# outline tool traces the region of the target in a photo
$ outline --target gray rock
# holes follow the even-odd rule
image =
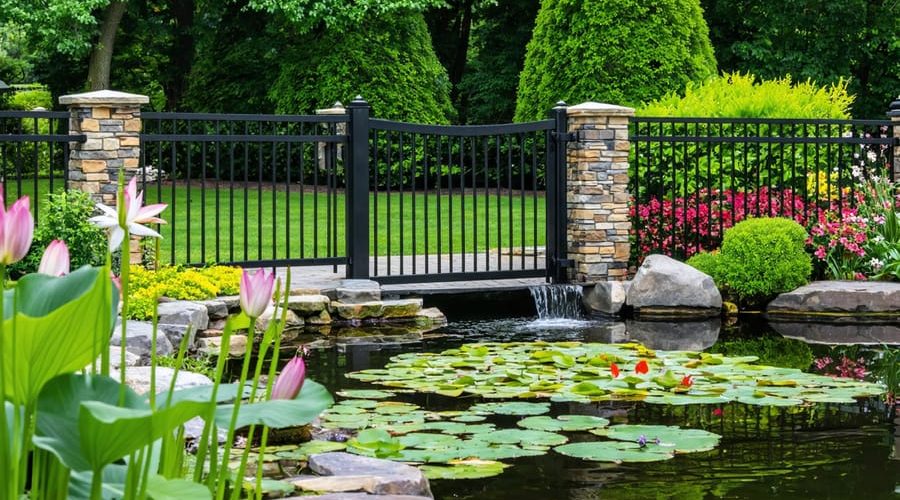
[[[126,350],[138,356],[143,360],[150,359],[151,351],[153,332],[153,327],[150,322],[129,320],[126,326]],[[163,330],[157,329],[156,342],[157,340],[156,354],[161,355],[166,355],[173,352],[173,347]],[[121,320],[117,320],[110,342],[111,346],[122,346],[121,331]]]
[[[316,294],[308,294],[306,295],[292,295],[288,297],[288,308],[292,311],[303,316],[313,315],[325,311],[331,301],[327,296]]]
[[[407,318],[414,317],[422,310],[423,300],[419,298],[413,298],[411,299],[387,300],[382,301],[383,307],[383,318]]]
[[[363,488],[355,489],[375,494],[388,495],[406,495],[432,497],[428,481],[419,469],[402,463],[360,456],[342,452],[315,454],[309,457],[308,467],[315,473],[321,476],[356,477],[367,476],[372,478],[371,482],[366,482]],[[358,478],[352,481],[363,484]],[[317,488],[313,491],[327,492]],[[355,491],[345,489],[337,491]]]
[[[135,367],[126,367],[125,372],[125,378],[126,384],[139,394],[144,394],[150,391],[150,381],[152,370],[150,366],[137,366]],[[212,384],[212,380],[201,374],[183,370],[179,370],[175,383],[176,390],[192,387]],[[175,371],[173,368],[157,366],[155,370],[156,374],[156,393],[168,390],[173,378]],[[117,379],[121,376],[118,370],[110,370],[110,375],[113,379]]]
[[[113,369],[118,369],[121,364],[121,348],[116,346],[110,346],[109,351],[110,367]],[[126,350],[125,367],[140,365],[141,357],[133,353]],[[101,362],[102,357],[99,355],[96,361],[96,366],[99,367]],[[92,365],[88,365],[89,368]]]
[[[678,310],[679,315],[689,316],[692,309],[697,310],[722,309],[722,298],[711,277],[692,267],[663,255],[650,255],[638,270],[626,296],[626,303],[643,313],[642,309]],[[708,312],[697,311],[707,315]]]
[[[256,324],[257,331],[265,331],[271,322],[276,311],[274,306],[269,306],[260,316]],[[285,313],[285,328],[298,328],[304,326],[304,320],[291,310],[287,310]],[[277,313],[276,320],[280,320],[283,309],[279,307]]]
[[[436,328],[447,325],[448,322],[446,316],[437,308],[433,307],[431,308],[422,309],[415,318],[414,321],[417,326],[428,329]]]
[[[180,347],[184,335],[189,332],[189,337],[187,341],[187,348],[189,349],[193,347],[195,343],[197,330],[189,326],[181,325],[159,324],[158,329],[164,333],[173,347],[173,351],[177,351]]]
[[[377,301],[381,301],[381,288],[379,283],[371,280],[349,279],[341,280],[340,286],[336,290],[336,300],[346,304],[353,304]]]
[[[233,313],[240,312],[240,299],[239,295],[235,295],[231,296],[221,296],[216,298],[215,300],[224,303],[229,313]]]
[[[158,306],[158,322],[159,324],[192,326],[194,330],[202,330],[207,328],[209,320],[208,310],[206,306],[197,302],[187,301],[173,301],[162,303]]]
[[[382,316],[384,311],[384,304],[380,301],[369,301],[371,302],[353,303],[333,302],[331,306],[335,314],[341,318],[349,320],[360,320],[370,318],[378,318]]]
[[[588,312],[609,315],[614,315],[618,314],[624,305],[626,300],[626,296],[631,285],[631,281],[610,281],[606,282],[598,282],[592,287],[587,288],[583,293],[582,300],[583,305]]]
[[[207,308],[208,316],[209,320],[223,320],[227,318],[229,313],[228,307],[224,301],[220,300],[209,300],[197,302]]]
[[[834,345],[900,345],[900,325],[894,324],[845,324],[802,322],[787,322],[773,321],[768,324],[777,332],[785,337],[801,340],[807,343]]]
[[[809,316],[818,321],[855,321],[868,319],[879,320],[900,318],[900,283],[871,281],[817,281],[780,295],[767,306],[767,313],[772,318],[789,318],[802,320],[803,316]],[[832,320],[826,317],[834,314]]]
[[[223,337],[209,337],[199,339],[198,344],[198,351],[203,354],[210,356],[219,356],[222,349],[222,343]],[[247,347],[247,335],[231,335],[229,339],[229,357],[241,357],[245,354]]]
[[[626,321],[626,330],[629,341],[637,341],[652,349],[665,350],[680,350],[701,351],[710,347],[717,341],[721,328],[721,318],[714,318],[704,321],[660,322],[646,321]]]

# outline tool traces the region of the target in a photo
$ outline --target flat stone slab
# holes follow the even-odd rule
[[[341,281],[340,285],[336,288],[336,301],[348,304],[353,304],[377,301],[381,301],[381,289],[380,284],[372,280],[350,279],[346,279]]]
[[[331,304],[332,311],[338,316],[343,319],[352,320],[372,318],[381,318],[384,312],[384,304],[380,301],[368,301],[370,302],[355,303],[333,302]]]
[[[152,370],[150,366],[126,367],[125,374],[126,384],[139,394],[144,394],[150,391],[150,377]],[[175,390],[198,386],[211,385],[213,381],[204,375],[188,371],[179,370],[175,383]],[[168,390],[175,372],[173,368],[157,366],[156,369],[156,393]],[[120,374],[118,370],[111,370],[110,375],[112,378],[118,380]]]
[[[165,302],[158,304],[158,324],[179,325],[192,326],[194,330],[202,330],[207,328],[209,320],[208,307],[195,301],[177,301]]]
[[[219,336],[198,339],[198,351],[203,354],[211,356],[219,356],[222,348],[222,343],[223,337]],[[244,355],[247,348],[247,335],[236,335],[232,334],[229,339],[229,357],[236,358]]]
[[[817,281],[780,295],[768,305],[767,312],[770,317],[800,319],[805,317],[813,318],[817,321],[834,321],[845,321],[900,319],[900,283],[872,281]]]
[[[327,296],[318,294],[310,294],[306,295],[292,295],[287,298],[287,307],[292,311],[303,316],[311,315],[319,313],[327,308],[331,301]]]
[[[869,324],[859,323],[853,324],[839,323],[787,322],[773,321],[768,324],[783,337],[798,339],[808,343],[835,345],[900,345],[900,325],[894,324]]]
[[[318,478],[318,482],[313,483],[316,489],[309,488],[308,491],[331,492],[361,491],[368,493],[383,495],[405,495],[433,497],[428,481],[420,470],[414,467],[397,462],[360,456],[342,452],[310,455],[308,463],[309,470],[320,476],[328,476],[332,479]],[[299,484],[294,482],[298,487],[305,488],[303,481],[310,481],[304,477]],[[329,490],[321,489],[327,483],[333,488],[342,488]]]
[[[414,317],[422,310],[423,302],[421,298],[414,298],[412,299],[388,300],[383,301],[383,313],[382,317],[387,318],[405,318]]]

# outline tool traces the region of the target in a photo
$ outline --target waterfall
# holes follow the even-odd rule
[[[544,286],[535,286],[529,288],[532,297],[540,320],[555,319],[579,319],[583,318],[582,309],[582,287],[578,285],[546,285]]]

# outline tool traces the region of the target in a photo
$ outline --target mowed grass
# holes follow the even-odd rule
[[[164,183],[161,190],[155,186],[147,186],[144,203],[166,203],[170,206],[160,216],[169,223],[158,228],[163,237],[160,243],[161,262],[178,264],[253,261],[257,260],[340,257],[346,255],[345,214],[345,197],[342,189],[328,193],[322,187],[318,192],[274,190],[270,186],[218,187],[209,182],[206,186]],[[465,193],[441,194],[371,192],[369,202],[370,254],[378,256],[483,252],[490,249],[543,246],[545,238],[545,200],[542,193],[467,189]],[[38,185],[38,196],[42,201],[49,190],[48,181],[42,180]],[[34,191],[33,181],[27,185]]]

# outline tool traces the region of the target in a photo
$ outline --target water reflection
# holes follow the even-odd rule
[[[894,324],[854,324],[798,322],[771,322],[770,326],[778,333],[785,337],[798,339],[810,343],[834,345],[900,345],[900,325]]]

